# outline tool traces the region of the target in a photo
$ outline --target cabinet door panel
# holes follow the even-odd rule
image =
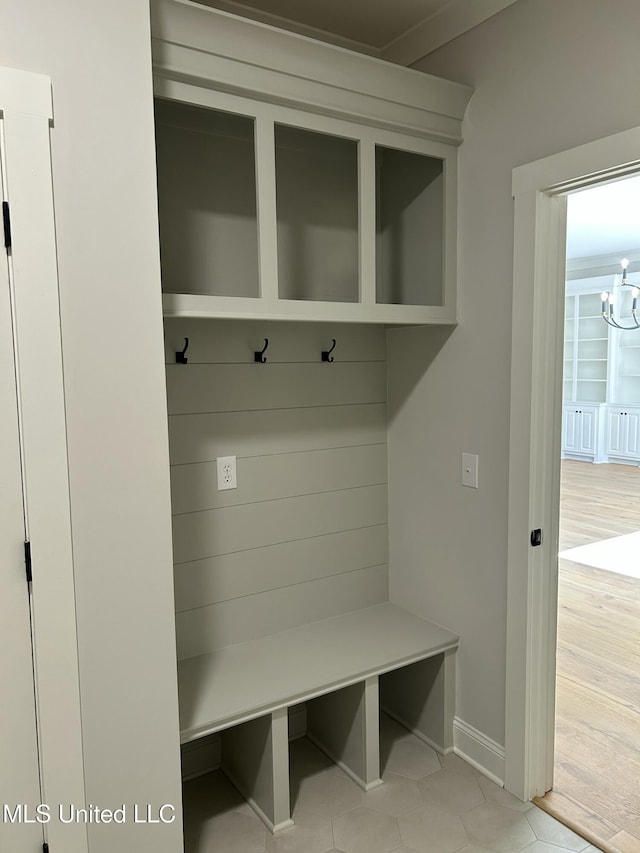
[[[565,409],[564,412],[563,446],[566,451],[573,452],[577,451],[578,447],[578,415],[576,409]]]
[[[634,458],[640,458],[640,413],[629,412],[626,417],[627,425],[626,429],[625,455]]]
[[[579,451],[584,453],[595,454],[596,440],[596,424],[595,411],[590,409],[586,409],[581,411],[578,416],[580,425],[579,430]]]
[[[608,415],[607,444],[607,452],[611,455],[620,456],[624,455],[625,438],[624,433],[625,415],[619,411],[611,411]]]

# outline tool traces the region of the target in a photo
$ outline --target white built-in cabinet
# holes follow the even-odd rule
[[[461,120],[470,89],[296,37],[269,29],[219,13],[212,13],[176,1],[155,4],[154,33],[157,157],[164,316],[413,324],[456,323],[456,170]],[[250,51],[253,37],[258,55],[247,53],[246,62],[229,58]]]
[[[307,734],[365,790],[380,784],[378,717],[381,706],[441,752],[452,750],[456,636],[389,603],[386,460],[386,382],[383,325],[456,324],[456,176],[462,117],[472,92],[468,88],[181,0],[158,0],[152,4],[152,21],[160,247],[167,354],[167,379],[174,506],[196,507],[197,513],[174,511],[174,549],[179,591],[199,606],[176,611],[181,738],[184,745],[218,736],[221,766],[273,832],[290,824],[288,718],[305,706]],[[217,446],[238,454],[249,436],[253,462],[239,461],[246,488],[223,505],[211,485]],[[356,442],[370,445],[378,421],[383,431],[374,441],[381,474],[366,464],[362,489],[343,487],[358,463]],[[272,483],[295,483],[293,508],[283,521],[283,497],[264,487],[270,470]],[[368,355],[355,346],[373,331],[380,344]],[[188,356],[173,362],[173,350],[192,339]],[[273,344],[265,361],[255,351],[270,335]],[[340,337],[337,359],[320,349]],[[312,556],[327,547],[330,568]],[[274,452],[295,457],[274,468]],[[291,536],[275,538],[284,522],[292,525]],[[250,465],[254,465],[253,498],[247,497]],[[338,335],[336,323],[367,324],[350,328]],[[354,464],[335,461],[348,448]],[[348,511],[356,519],[348,530],[341,526]],[[295,449],[323,452],[309,460]],[[352,546],[361,530],[369,531],[360,546]],[[268,558],[253,566],[254,552]]]
[[[618,406],[609,406],[607,414],[607,435],[606,452],[609,459],[633,460],[640,461],[640,407],[633,408]]]
[[[609,326],[602,320],[600,293],[593,293],[570,295],[566,296],[565,324],[564,373],[564,402],[605,403],[607,398],[607,379],[609,348]]]
[[[610,461],[637,464],[640,460],[640,330],[622,330],[613,328],[604,322],[601,313],[601,292],[614,290],[614,275],[601,275],[568,283],[565,310],[562,445],[563,457],[596,462]],[[631,294],[616,287],[616,316],[623,324],[629,322]]]
[[[164,306],[166,316],[195,316],[408,323],[455,322],[455,147],[448,145],[220,93],[194,92],[192,87],[164,84],[156,104],[156,125]],[[198,98],[198,106],[183,100]]]
[[[563,414],[564,418],[563,426],[564,446],[566,452],[595,457],[599,432],[600,407],[583,405],[579,408],[573,405],[565,405]]]

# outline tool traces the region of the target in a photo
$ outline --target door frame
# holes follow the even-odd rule
[[[566,195],[572,191],[640,172],[640,128],[633,128],[515,168],[512,174],[512,193],[514,200],[514,242],[508,547],[505,766],[505,788],[524,800],[543,795],[552,787],[554,759],[556,642],[557,622],[563,343],[566,242]],[[538,527],[544,532],[541,547],[531,546],[530,532]]]
[[[12,305],[16,388],[21,451],[24,524],[17,535],[30,538],[33,567],[31,590],[32,638],[41,789],[44,804],[51,808],[51,821],[42,825],[45,839],[54,850],[63,849],[70,853],[87,853],[87,826],[82,823],[62,824],[57,818],[59,805],[84,806],[85,798],[74,581],[57,263],[49,128],[53,119],[51,81],[46,75],[0,67],[0,97],[3,173],[3,189],[10,206],[12,244],[2,262],[7,264]]]

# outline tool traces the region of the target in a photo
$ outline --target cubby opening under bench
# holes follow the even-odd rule
[[[220,731],[222,770],[272,832],[292,826],[290,798],[288,708],[303,702],[307,703],[307,736],[366,791],[382,784],[379,743],[379,716],[380,708],[442,754],[452,751],[457,635],[386,602],[182,660],[178,668],[181,738],[183,744]]]

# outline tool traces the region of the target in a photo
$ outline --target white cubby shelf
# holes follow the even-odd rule
[[[289,793],[288,708],[307,702],[307,736],[366,791],[381,784],[379,745],[379,707],[442,754],[452,750],[455,680],[455,654],[459,640],[457,635],[392,604],[385,603],[293,628],[180,661],[178,669],[181,737],[183,744],[216,732],[222,732],[222,768],[272,832],[292,825]]]

